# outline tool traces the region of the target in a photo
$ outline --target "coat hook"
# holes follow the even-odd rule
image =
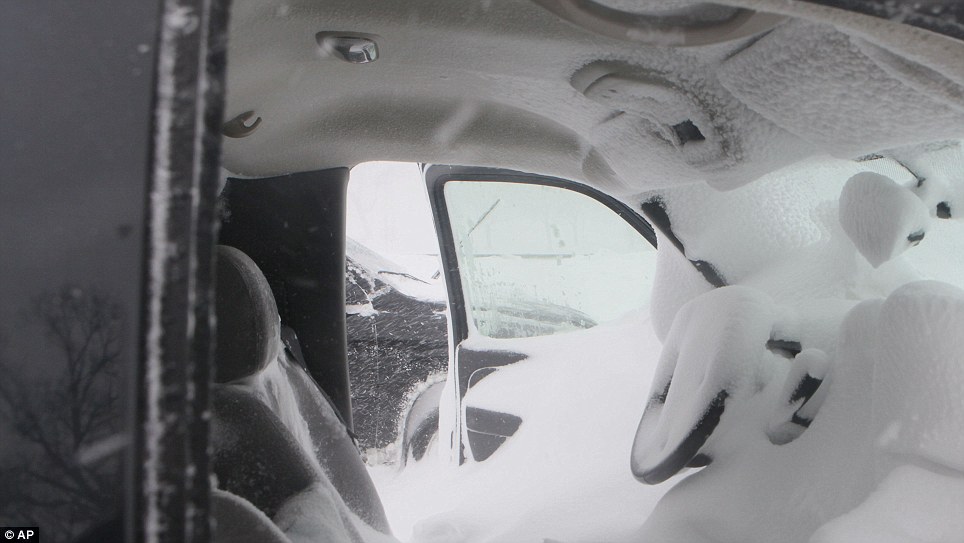
[[[258,128],[262,121],[262,117],[258,117],[249,125],[244,124],[255,115],[255,111],[247,111],[224,123],[222,130],[222,134],[227,137],[236,138],[242,138],[251,135]]]

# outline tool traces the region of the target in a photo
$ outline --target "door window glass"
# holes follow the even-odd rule
[[[507,182],[451,181],[444,185],[444,195],[450,218],[470,324],[479,334],[495,338],[530,337],[587,328],[616,319],[630,310],[645,307],[649,301],[651,281],[655,270],[655,248],[635,229],[614,211],[588,195],[561,187]]]
[[[30,92],[6,92],[0,104],[0,163],[5,168],[0,186],[0,378],[0,526],[39,527],[42,542],[73,542],[96,529],[106,540],[123,532],[122,518],[132,519],[134,482],[129,476],[142,468],[133,456],[136,369],[138,364],[144,243],[146,167],[152,136],[149,123],[154,87],[154,43],[159,9],[150,2],[102,2],[85,5],[32,2],[6,4],[0,22],[0,73]],[[55,35],[70,47],[61,47],[48,38]]]

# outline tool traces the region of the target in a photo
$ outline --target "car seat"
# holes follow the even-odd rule
[[[289,330],[283,343],[280,319],[275,301],[266,278],[250,258],[235,248],[219,245],[217,252],[217,343],[212,394],[212,424],[213,466],[219,491],[215,493],[214,516],[223,526],[237,524],[236,514],[248,514],[231,499],[236,496],[251,504],[266,517],[278,522],[278,514],[293,500],[319,485],[336,492],[335,507],[349,511],[338,511],[334,518],[342,520],[349,540],[360,539],[351,517],[359,519],[365,526],[383,534],[390,533],[382,505],[347,427],[320,388],[297,361],[297,337]]]

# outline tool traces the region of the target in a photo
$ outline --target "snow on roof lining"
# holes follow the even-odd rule
[[[778,167],[821,152],[853,154],[959,136],[964,118],[960,104],[947,104],[947,90],[964,82],[964,70],[957,61],[964,52],[963,43],[924,30],[816,5],[765,0],[743,0],[729,4],[832,22],[836,27],[796,21],[784,25],[756,44],[752,38],[699,48],[652,47],[595,35],[570,25],[535,4],[490,2],[454,3],[376,1],[357,6],[301,0],[269,3],[235,2],[230,43],[227,118],[251,109],[264,119],[256,134],[224,142],[225,166],[235,173],[258,176],[355,164],[367,160],[399,160],[506,167],[586,181],[616,194],[705,180],[722,189],[737,187]],[[719,160],[693,164],[682,146],[660,137],[654,116],[624,114],[589,99],[574,89],[569,80],[580,68],[598,60],[617,60],[660,74],[697,103],[710,124],[699,129],[724,149]],[[359,31],[379,36],[380,60],[369,65],[355,65],[319,56],[313,34],[323,30]],[[923,87],[868,58],[854,36],[941,74],[942,100],[930,99]],[[802,93],[805,103],[781,103],[779,91],[806,82],[809,74],[847,72],[855,62],[864,67],[852,80],[842,77],[823,82],[817,92]],[[812,61],[805,71],[775,72],[776,63],[788,61],[776,53],[789,48],[787,55]],[[840,125],[815,124],[803,113],[816,109],[841,119]],[[911,131],[897,111],[920,112]],[[882,112],[850,120],[849,114],[860,110]],[[832,96],[818,109],[811,98]],[[862,94],[849,93],[859,82]]]

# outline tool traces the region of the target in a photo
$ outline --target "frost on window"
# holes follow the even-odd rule
[[[649,282],[655,262],[655,250],[640,234],[608,207],[590,197],[571,190],[550,186],[503,182],[452,181],[444,188],[466,300],[475,328],[482,335],[493,338],[530,337],[587,328],[616,319],[631,310],[644,307],[649,299]]]

